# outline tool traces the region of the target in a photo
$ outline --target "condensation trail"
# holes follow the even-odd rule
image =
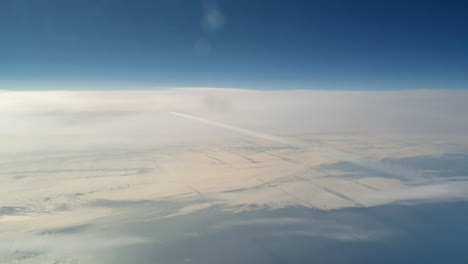
[[[366,168],[369,168],[385,174],[396,176],[401,179],[410,180],[414,182],[418,182],[430,180],[428,177],[424,177],[421,172],[393,164],[386,163],[381,161],[367,158],[348,152],[330,147],[309,146],[304,143],[300,143],[296,141],[286,139],[279,137],[234,126],[209,120],[203,118],[181,113],[173,112],[169,112],[172,114],[184,118],[204,123],[210,125],[222,128],[243,134],[249,136],[263,139],[311,151],[319,151],[324,155],[352,162]]]
[[[298,143],[295,143],[289,140],[279,137],[259,132],[249,130],[217,122],[198,117],[180,113],[174,112],[169,112],[172,114],[180,117],[189,119],[201,122],[207,124],[222,128],[240,133],[246,135],[271,141],[288,145],[294,146]]]

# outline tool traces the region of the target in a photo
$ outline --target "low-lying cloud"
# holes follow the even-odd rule
[[[9,241],[0,243],[0,253],[5,254],[19,252],[34,252],[38,253],[51,252],[74,252],[81,251],[98,250],[121,247],[138,244],[142,244],[151,242],[154,243],[152,239],[141,237],[135,237],[131,236],[127,237],[123,236],[114,236],[104,237],[80,235],[39,235],[41,236],[19,239],[13,239]]]

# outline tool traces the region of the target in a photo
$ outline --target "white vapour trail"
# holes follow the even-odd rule
[[[422,182],[429,180],[421,174],[421,172],[417,171],[393,164],[384,163],[380,161],[362,157],[353,153],[347,152],[329,147],[325,148],[316,146],[306,146],[298,142],[271,135],[242,128],[222,123],[209,120],[203,118],[181,113],[173,112],[169,112],[172,114],[184,118],[189,119],[236,132],[249,136],[267,140],[313,151],[320,151],[322,154],[327,155],[344,160],[350,161],[364,167],[379,171],[379,172],[396,176],[402,179],[420,182]]]
[[[181,117],[201,122],[207,124],[226,129],[237,132],[241,134],[247,135],[253,137],[259,138],[275,142],[293,146],[296,146],[296,143],[293,142],[279,137],[259,132],[249,130],[217,122],[198,117],[180,113],[174,112],[169,112],[172,114]]]

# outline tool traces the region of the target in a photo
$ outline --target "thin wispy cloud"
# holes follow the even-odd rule
[[[52,252],[82,251],[99,250],[123,247],[131,245],[150,243],[154,243],[153,239],[143,237],[129,236],[116,236],[102,237],[91,235],[42,235],[40,236],[18,239],[11,239],[8,241],[4,241],[0,242],[0,253],[6,254],[20,251],[41,253]]]
[[[254,218],[246,220],[227,221],[211,227],[216,231],[229,230],[240,228],[259,228],[257,226],[264,228],[272,228],[271,236],[275,239],[286,239],[294,237],[307,237],[324,238],[332,240],[345,241],[375,241],[401,234],[399,230],[387,229],[380,226],[371,226],[365,227],[355,219],[351,218],[347,219],[346,216],[337,220],[332,218],[330,219],[322,215],[312,216],[303,218],[297,217],[283,217],[261,218]]]
[[[277,217],[275,218],[256,218],[247,220],[227,221],[214,226],[213,228],[216,229],[221,229],[237,227],[243,226],[262,225],[289,225],[298,224],[311,223],[311,220],[302,218],[286,217]]]
[[[468,200],[468,182],[454,182],[447,181],[440,183],[429,183],[422,185],[410,186],[400,189],[392,191],[380,191],[366,194],[358,198],[359,201],[367,204],[378,205],[399,202],[435,201],[455,201]]]

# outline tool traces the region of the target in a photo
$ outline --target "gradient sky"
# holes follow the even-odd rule
[[[464,1],[352,1],[345,0],[271,1],[232,0],[228,1],[162,0],[145,1],[103,0],[72,1],[54,0],[2,0],[0,6],[0,89],[71,89],[75,88],[104,89],[194,86],[269,89],[311,88],[316,89],[361,89],[468,88],[468,3]]]

